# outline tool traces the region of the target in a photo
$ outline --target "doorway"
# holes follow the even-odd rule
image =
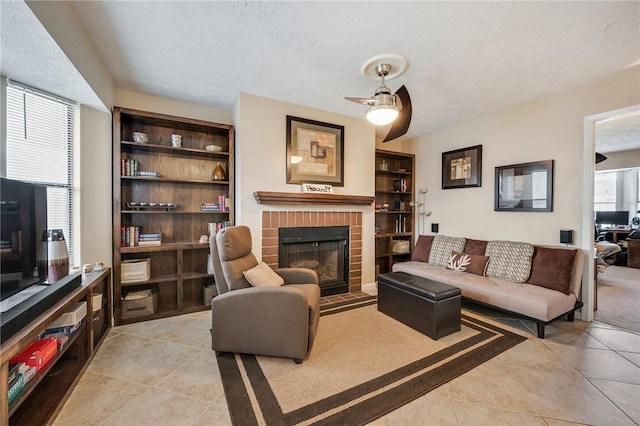
[[[629,256],[635,256],[634,251],[630,253],[628,249],[628,238],[638,226],[640,211],[640,109],[635,107],[624,111],[613,111],[607,116],[593,121],[593,138],[595,154],[595,166],[592,183],[593,184],[592,217],[595,221],[594,234],[594,257],[597,267],[594,271],[594,305],[593,319],[608,324],[640,333],[640,310],[637,305],[640,300],[640,269],[634,267],[636,261],[632,258],[629,262]]]

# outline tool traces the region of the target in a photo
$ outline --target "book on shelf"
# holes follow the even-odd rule
[[[145,241],[139,241],[137,245],[138,246],[158,246],[162,244],[161,240],[147,240]]]
[[[10,383],[15,380],[20,372],[20,365],[24,365],[20,363],[15,363],[17,364],[13,364],[9,365],[8,374],[8,382]]]
[[[151,177],[160,178],[161,176],[159,172],[147,171],[136,171],[136,172],[135,176],[146,177]]]
[[[131,226],[127,227],[123,226],[121,229],[121,247],[129,247],[151,245],[160,245],[162,240],[162,233],[147,233],[141,234],[141,228],[137,226]]]
[[[46,329],[43,333],[41,337],[46,337],[50,334],[63,333],[70,335],[80,328],[82,321],[80,321],[75,324],[67,326],[55,327],[50,327]]]
[[[13,383],[9,383],[8,390],[8,402],[11,403],[22,390],[25,383],[23,374],[19,374],[15,380],[14,379]]]
[[[162,238],[162,233],[146,233],[142,234],[143,233],[139,234],[139,239],[140,241],[149,240],[161,240]]]
[[[126,158],[121,158],[121,176],[135,176],[138,171],[139,164],[138,160]]]
[[[230,203],[230,198],[227,196],[222,194],[217,196],[217,203],[201,203],[201,211],[222,212],[229,212],[228,208]]]

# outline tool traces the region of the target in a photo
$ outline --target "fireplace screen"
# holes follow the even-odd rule
[[[333,294],[349,292],[348,279],[348,249],[349,227],[307,227],[303,228],[279,228],[279,267],[306,268],[313,269],[318,275],[322,296]]]

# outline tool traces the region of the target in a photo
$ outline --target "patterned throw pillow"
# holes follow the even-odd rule
[[[534,251],[534,246],[528,243],[523,242],[503,241],[491,241],[488,242],[485,254],[490,257],[486,275],[490,277],[518,283],[522,283],[526,282],[530,275],[532,259]]]
[[[444,267],[446,266],[453,251],[459,252],[463,252],[466,242],[465,238],[450,237],[442,235],[436,235],[434,238],[429,256],[429,264]]]
[[[486,271],[489,260],[489,256],[476,255],[465,253],[460,253],[453,251],[446,267],[453,270],[464,272],[468,272],[477,275],[486,276]]]

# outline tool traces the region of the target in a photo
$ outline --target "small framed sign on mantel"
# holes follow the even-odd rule
[[[328,194],[333,194],[334,192],[332,185],[325,184],[321,184],[303,183],[302,186],[302,192],[305,193]]]

